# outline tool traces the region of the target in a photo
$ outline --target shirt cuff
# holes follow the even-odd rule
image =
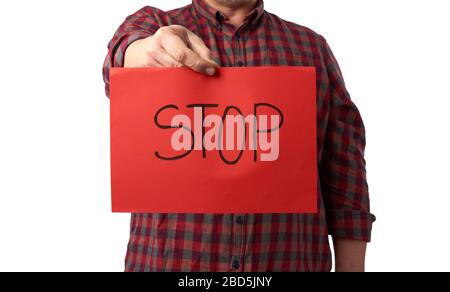
[[[115,50],[113,58],[113,66],[111,67],[123,67],[124,65],[125,57],[125,53],[128,47],[134,42],[140,39],[142,39],[150,36],[153,34],[146,32],[131,32],[126,34],[122,37],[118,43],[117,49]]]
[[[367,212],[355,210],[332,210],[327,213],[327,222],[328,226],[329,234],[336,238],[340,238],[364,241],[369,243],[371,240],[372,223],[375,222],[376,218],[373,214]]]
[[[105,92],[108,97],[110,96],[110,88],[109,79],[110,69],[113,67],[123,67],[125,59],[125,53],[129,45],[130,45],[135,41],[148,37],[152,35],[151,33],[143,32],[127,32],[120,38],[110,45],[111,47],[107,58],[105,62],[103,71],[105,83]]]

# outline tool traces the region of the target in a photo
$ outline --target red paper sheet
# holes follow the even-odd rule
[[[161,68],[133,69],[114,68],[111,73],[111,157],[112,179],[112,208],[114,212],[177,213],[317,213],[316,95],[316,80],[315,69],[311,67],[252,67],[248,68],[221,68],[216,77],[207,77],[186,69]]]

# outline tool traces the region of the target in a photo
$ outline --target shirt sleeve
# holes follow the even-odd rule
[[[105,91],[107,96],[109,97],[110,85],[109,81],[110,67],[124,67],[124,59],[126,50],[130,44],[137,40],[151,36],[159,29],[159,25],[154,13],[154,8],[150,7],[145,7],[135,13],[127,17],[117,30],[108,45],[108,53],[105,59],[103,67],[103,77],[105,84]]]
[[[326,212],[329,233],[335,237],[365,241],[370,242],[371,236],[372,224],[375,220],[375,216],[370,213],[370,208],[368,186],[366,176],[366,165],[364,154],[366,142],[365,137],[365,128],[360,113],[347,92],[340,68],[329,46],[325,40],[324,56],[329,82],[328,94],[330,105],[330,113],[325,138],[325,143],[320,168],[321,185]]]

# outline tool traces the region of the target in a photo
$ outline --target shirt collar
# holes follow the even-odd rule
[[[216,25],[220,26],[226,19],[224,15],[220,12],[210,7],[206,4],[204,0],[192,0],[192,4],[195,11],[199,16],[204,17],[211,22]],[[257,23],[260,19],[264,13],[264,0],[258,0],[255,8],[247,15],[246,20],[251,27],[255,27]]]

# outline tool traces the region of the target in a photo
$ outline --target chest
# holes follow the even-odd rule
[[[254,31],[246,31],[236,34],[217,31],[198,32],[206,44],[212,51],[214,59],[222,66],[228,67],[229,66],[237,67],[246,66],[314,66],[312,59],[308,55],[301,52],[296,44],[291,40],[280,38],[272,31],[262,28]]]
[[[301,44],[293,33],[280,27],[275,27],[262,23],[255,29],[245,28],[245,27],[238,30],[225,26],[218,28],[207,22],[196,22],[177,19],[176,22],[186,27],[199,36],[210,49],[214,59],[219,65],[226,67],[261,66],[315,66],[314,58],[308,51],[303,49]]]

